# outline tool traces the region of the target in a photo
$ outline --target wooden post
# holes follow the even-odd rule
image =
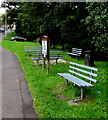
[[[45,60],[47,57],[48,70],[47,71],[49,75],[50,71],[50,41],[47,35],[46,37],[45,34],[42,38],[42,49],[43,63],[43,68],[45,68]]]
[[[48,37],[47,44],[47,55],[48,67],[47,73],[49,74],[50,72],[50,39]]]
[[[56,60],[56,65],[57,63],[57,58]]]
[[[45,57],[43,57],[43,67],[45,70]]]

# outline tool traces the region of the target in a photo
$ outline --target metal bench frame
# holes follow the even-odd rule
[[[94,71],[98,71],[98,69],[96,68],[90,67],[83,65],[72,62],[70,62],[70,64],[69,69],[70,67],[69,72],[71,73],[57,73],[57,74],[66,79],[66,83],[68,86],[68,81],[70,81],[74,83],[74,85],[76,85],[80,87],[81,87],[81,99],[79,100],[83,100],[83,88],[86,87],[94,87],[94,85],[92,85],[92,82],[96,83],[98,81],[92,78],[94,77],[98,77],[98,75],[94,73]],[[87,81],[82,80],[82,78],[88,80],[90,80],[90,83],[86,82]],[[81,79],[79,77],[80,75]]]
[[[82,49],[74,48],[72,48],[72,53],[68,52],[67,53],[67,54],[72,56],[76,56],[76,60],[77,58],[78,57],[82,55]]]

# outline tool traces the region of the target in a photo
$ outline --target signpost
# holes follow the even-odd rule
[[[44,35],[42,38],[42,50],[43,62],[43,68],[45,68],[45,60],[47,53],[47,36]]]
[[[47,54],[47,36],[43,36],[42,39],[42,56],[45,58]]]
[[[44,36],[46,35],[42,36],[42,49],[43,63],[43,68],[45,68],[45,60],[47,57],[48,65],[48,75],[50,71],[50,51],[49,53],[50,49],[50,41],[48,37],[49,36]]]

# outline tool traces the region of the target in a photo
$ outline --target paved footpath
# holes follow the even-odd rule
[[[2,117],[2,49],[1,44],[2,36],[0,32],[0,120]]]
[[[10,52],[7,50],[3,48],[2,49],[2,118],[38,118],[38,116],[35,111],[34,112],[32,101],[33,103],[32,98],[30,94],[28,86],[26,82],[26,80],[24,76],[24,73],[17,58],[15,54]],[[1,82],[0,80],[0,84],[1,86]]]

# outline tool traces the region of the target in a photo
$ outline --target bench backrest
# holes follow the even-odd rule
[[[25,52],[30,52],[41,51],[42,49],[42,47],[40,46],[25,46]]]
[[[58,58],[56,57],[61,58],[62,58],[63,52],[64,51],[50,51],[50,57],[55,58],[53,57]],[[42,53],[39,51],[35,52],[34,52],[33,56],[42,57]]]
[[[70,72],[75,76],[80,76],[78,77],[84,78],[88,80],[90,80],[90,82],[95,82],[96,84],[97,80],[93,79],[93,77],[98,77],[98,75],[93,72],[98,71],[98,69],[96,68],[83,65],[72,62],[70,62],[70,64],[69,69],[70,67],[69,72]]]
[[[82,53],[82,49],[74,48],[72,48],[72,53],[80,56]]]
[[[38,52],[33,52],[33,55],[31,55],[39,58],[43,57],[42,56],[42,51],[36,51]]]
[[[50,51],[50,57],[62,57],[63,55],[63,51]]]

